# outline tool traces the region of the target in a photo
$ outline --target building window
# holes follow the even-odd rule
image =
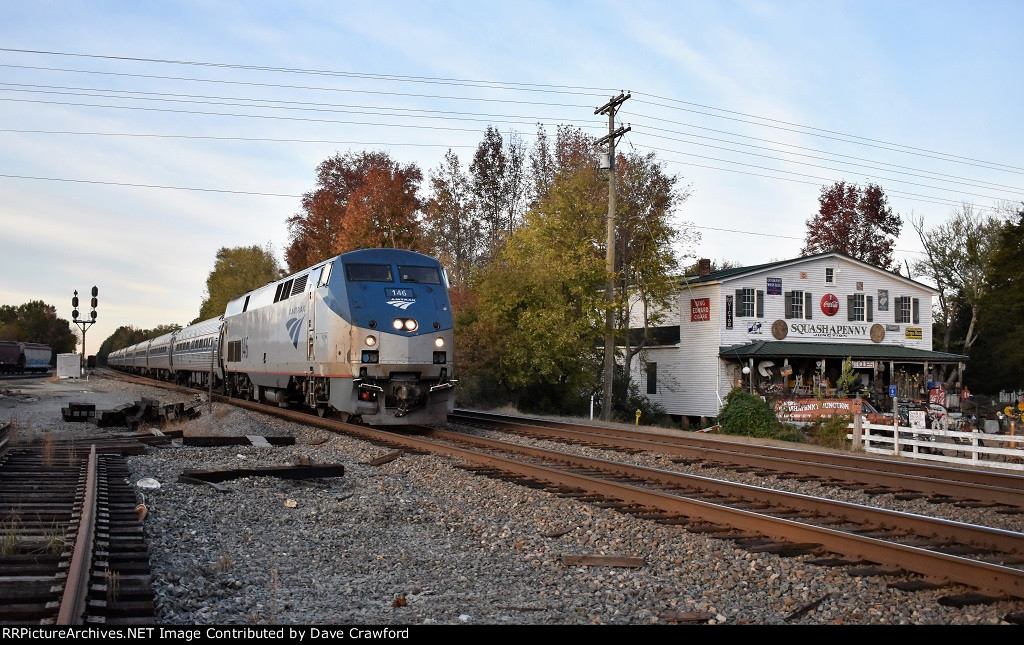
[[[756,290],[752,288],[736,289],[736,316],[750,318],[764,316],[763,310],[764,292],[761,290]]]
[[[657,394],[657,363],[646,363],[647,381],[647,394]]]
[[[848,320],[853,321],[864,321],[871,322],[873,319],[873,297],[862,293],[847,296],[848,306]]]
[[[811,319],[812,315],[812,297],[810,292],[800,291],[785,292],[785,310],[784,314],[786,319]]]
[[[835,284],[834,273],[834,268],[825,268],[825,284]]]
[[[895,299],[895,322],[906,324],[918,324],[920,317],[920,308],[919,299],[908,297],[899,297]]]

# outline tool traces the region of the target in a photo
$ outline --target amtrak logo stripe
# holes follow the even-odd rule
[[[297,349],[302,328],[302,323],[305,319],[305,315],[301,318],[295,318],[289,319],[286,323],[286,327],[293,345]]]

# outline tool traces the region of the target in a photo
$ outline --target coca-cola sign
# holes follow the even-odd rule
[[[834,316],[839,311],[839,300],[834,294],[828,293],[821,298],[820,305],[821,311],[828,316]]]

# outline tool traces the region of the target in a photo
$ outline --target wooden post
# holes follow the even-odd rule
[[[893,412],[894,420],[893,427],[894,433],[893,437],[894,441],[894,455],[899,455],[899,427],[898,404],[898,397],[893,397]]]
[[[854,423],[852,443],[852,449],[856,451],[862,451],[862,427],[863,419],[862,408],[854,416]],[[859,396],[857,398],[859,401]]]

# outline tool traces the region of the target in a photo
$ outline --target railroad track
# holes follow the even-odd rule
[[[575,455],[428,428],[417,428],[406,434],[374,429],[245,401],[223,399],[237,406],[293,421],[359,437],[394,448],[455,458],[469,471],[485,476],[500,478],[641,517],[732,540],[744,548],[788,555],[817,554],[816,564],[851,568],[852,575],[886,575],[912,579],[896,584],[907,590],[932,589],[953,582],[976,590],[948,596],[946,602],[961,605],[1024,598],[1024,534],[957,523],[751,487],[705,478],[685,478],[677,473],[644,469],[616,462],[587,459]],[[688,486],[700,492],[689,496],[682,493]],[[475,443],[471,449],[456,444]]]
[[[45,439],[41,443],[9,445],[0,460],[0,624],[152,624],[154,620],[153,592],[149,572],[149,557],[134,491],[126,482],[129,474],[122,452],[140,453],[145,446],[122,441],[62,442]]]
[[[848,454],[832,453],[727,441],[704,436],[696,437],[592,426],[459,410],[449,417],[451,421],[543,439],[620,451],[643,451],[667,455],[679,463],[692,464],[702,462],[764,475],[782,475],[873,494],[892,494],[903,500],[926,498],[930,501],[951,503],[966,507],[991,507],[997,513],[1024,513],[1024,477],[1003,473],[953,468]]]
[[[854,576],[884,575],[899,579],[889,584],[905,590],[931,589],[953,583],[966,587],[945,596],[942,603],[958,606],[1024,598],[1024,534],[882,510],[864,506],[658,470],[429,428],[409,428],[406,433],[379,430],[256,403],[215,396],[216,400],[300,423],[354,436],[403,451],[441,455],[457,459],[465,469],[480,475],[500,478],[658,522],[730,540],[751,551],[806,556],[816,565],[841,567]],[[1014,613],[1006,618],[1012,622],[1024,621],[1024,613]],[[652,450],[647,443],[627,451]]]

